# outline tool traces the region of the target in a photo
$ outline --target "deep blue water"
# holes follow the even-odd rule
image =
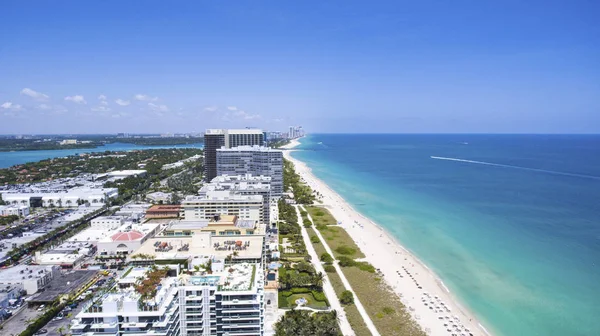
[[[52,150],[26,151],[4,152],[0,152],[0,168],[6,168],[15,165],[30,162],[35,162],[46,159],[59,157],[63,157],[80,153],[100,152],[109,151],[124,151],[146,149],[173,148],[203,148],[203,143],[166,146],[146,146],[124,143],[113,143],[95,148],[78,149]]]
[[[353,207],[385,228],[438,274],[450,289],[482,322],[489,329],[501,335],[600,335],[600,135],[325,135],[315,134],[302,139],[300,149],[292,155],[308,164],[316,175],[344,197]],[[436,159],[431,156],[472,161],[476,162]]]

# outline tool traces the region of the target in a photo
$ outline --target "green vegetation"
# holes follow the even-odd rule
[[[323,262],[327,264],[332,264],[334,259],[333,258],[329,253],[323,253],[322,255],[321,253],[320,260]]]
[[[356,253],[356,249],[349,247],[345,245],[340,245],[342,246],[339,246],[334,250],[338,253],[344,255],[353,255]]]
[[[344,305],[345,312],[351,326],[357,336],[370,336],[371,334],[358,310],[354,304]],[[327,273],[329,282],[332,286],[338,298],[341,298],[342,293],[346,290],[340,277],[333,265],[325,265],[324,268]],[[331,257],[330,255],[326,253],[323,245],[319,242],[317,243],[313,243],[313,246],[317,252],[317,254],[323,257],[325,254]],[[308,229],[309,233],[314,232],[312,228]]]
[[[364,254],[344,229],[336,224],[337,222],[327,209],[315,207],[307,207],[307,209],[326,242],[333,251],[338,263],[356,295],[363,305],[380,333],[384,335],[412,335],[425,335],[416,322],[411,317],[406,308],[395,293],[381,279],[373,265],[367,262],[354,260],[358,258],[364,258]],[[355,305],[350,303],[350,295],[346,291],[339,275],[335,272],[335,268],[326,268],[329,280],[341,302],[345,304],[344,308],[349,321],[357,336],[371,335]],[[314,243],[315,247],[322,243]]]
[[[325,297],[324,293],[318,291],[301,288],[292,288],[292,291],[283,291],[279,292],[279,308],[294,308],[296,305],[296,300],[302,298],[306,299],[307,303],[303,306],[305,306],[316,309],[327,309],[328,303]],[[300,289],[304,291],[293,291]]]
[[[59,158],[42,160],[37,162],[22,164],[0,170],[0,184],[7,184],[30,183],[68,177],[75,177],[82,173],[103,173],[116,170],[129,170],[142,169],[147,170],[149,177],[156,177],[150,181],[155,182],[172,174],[177,171],[166,172],[161,169],[164,164],[172,163],[202,153],[202,149],[186,148],[178,149],[157,149],[123,152],[114,152],[108,151],[100,153],[90,153]]]
[[[45,141],[42,139],[0,139],[0,152],[11,151],[20,151],[43,150],[68,149],[91,148],[95,148],[104,144],[97,140],[86,140],[90,143],[65,144],[64,146],[58,143],[65,138],[57,138],[49,141]]]
[[[311,206],[306,206],[307,210],[315,224],[316,225],[337,225],[337,220],[331,214],[327,209],[319,207]]]
[[[373,273],[375,273],[376,269],[372,265],[367,262],[361,261],[356,261],[353,259],[349,257],[345,256],[341,256],[339,257],[338,258],[338,262],[339,266],[344,267],[351,267],[353,266],[358,268],[366,272]]]
[[[323,273],[317,273],[312,265],[304,260],[296,263],[286,263],[283,267],[279,269],[279,284],[280,288],[279,295],[279,307],[282,308],[294,307],[296,305],[295,300],[301,297],[307,298],[307,302],[306,306],[318,309],[322,309],[327,307],[328,303],[322,289],[325,276]]]
[[[311,227],[312,228],[307,228],[308,233],[311,238],[311,242],[316,252],[319,256],[326,252],[326,251],[323,245],[318,238],[314,229]],[[314,237],[318,240],[314,240],[313,238]]]
[[[296,202],[300,204],[313,204],[315,197],[312,189],[301,181],[300,177],[295,171],[293,164],[289,161],[284,159],[284,169],[283,173],[284,185],[284,190],[291,190],[293,191]]]
[[[0,217],[0,225],[6,225],[10,224],[19,219],[19,216],[15,215],[8,215],[10,216],[6,216]]]
[[[378,274],[367,272],[355,267],[350,267],[342,269],[357,296],[363,305],[379,331],[383,335],[425,335],[416,322],[413,321],[405,306],[402,303],[397,295],[393,293],[393,290],[382,281]]]
[[[290,245],[285,248],[280,248],[281,254],[281,258],[285,259],[289,257],[302,257],[309,256],[301,234],[301,229],[297,221],[298,220],[295,208],[291,205],[287,204],[284,200],[279,200],[279,217],[281,220],[278,225],[280,242],[286,239]],[[290,252],[291,249],[294,252]]]
[[[47,308],[42,315],[32,322],[27,327],[24,331],[19,334],[19,336],[33,336],[36,332],[42,328],[49,322],[61,311],[65,308],[67,304],[66,302],[60,303],[59,300],[55,300],[50,308]]]
[[[340,298],[340,302],[346,305],[355,303],[354,302],[354,296],[352,292],[348,290],[345,290],[341,293]]]
[[[155,296],[157,291],[157,287],[161,280],[166,277],[167,273],[167,269],[159,269],[154,265],[146,274],[146,278],[139,282],[134,286],[136,291],[141,295],[141,300],[146,300]]]
[[[192,144],[203,143],[204,139],[201,137],[141,137],[137,138],[106,138],[106,142],[130,143],[131,144],[147,146],[162,146],[177,145]]]
[[[290,140],[286,139],[276,139],[278,140],[270,141],[269,143],[269,147],[275,148],[279,148],[286,145],[290,143]]]
[[[74,135],[72,136],[55,136],[37,137],[29,139],[16,139],[0,138],[0,152],[5,151],[21,151],[44,150],[70,149],[91,148],[97,148],[109,143],[127,143],[146,146],[159,145],[164,146],[203,143],[203,137],[160,137],[156,135],[137,136],[133,138],[118,138],[114,136],[98,135]],[[74,139],[79,142],[75,144],[60,144],[61,141],[66,139]]]
[[[348,256],[352,258],[364,258],[365,256],[359,248],[354,241],[349,235],[342,227],[335,225],[329,225],[327,226],[321,225],[316,227],[319,230],[329,246],[333,251],[336,258],[340,256]]]
[[[291,310],[286,312],[274,326],[275,328],[275,336],[304,335],[335,336],[342,335],[338,323],[338,317],[336,311],[329,312],[315,313],[303,310]]]

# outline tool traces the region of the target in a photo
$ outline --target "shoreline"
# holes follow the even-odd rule
[[[492,335],[480,322],[473,313],[460,304],[459,300],[453,296],[441,278],[408,250],[394,237],[382,227],[354,209],[348,202],[324,182],[316,177],[305,163],[290,156],[294,148],[301,143],[295,138],[287,145],[283,146],[285,158],[293,163],[296,171],[309,186],[322,195],[322,204],[317,204],[328,209],[336,219],[361,249],[365,255],[366,260],[381,271],[386,282],[400,298],[413,318],[428,335],[448,335],[455,334]],[[432,303],[438,307],[449,307],[442,313],[436,313],[437,308],[431,309]],[[457,332],[453,326],[462,324],[464,328]],[[445,305],[437,305],[441,301]],[[418,289],[417,282],[422,289]]]

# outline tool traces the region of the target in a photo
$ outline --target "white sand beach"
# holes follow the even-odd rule
[[[403,247],[383,229],[353,209],[344,199],[311,173],[310,168],[302,162],[291,157],[290,150],[284,150],[284,156],[294,163],[297,172],[306,183],[322,195],[322,205],[329,209],[334,216],[347,231],[364,253],[368,262],[372,264],[382,272],[387,283],[393,288],[410,311],[413,317],[429,335],[490,335],[472,314],[458,304],[441,280],[427,267]],[[281,148],[291,149],[300,143],[292,139],[291,143]]]

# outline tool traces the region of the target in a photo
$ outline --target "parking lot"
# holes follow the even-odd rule
[[[28,323],[38,318],[43,312],[36,309],[29,308],[25,305],[18,311],[13,312],[13,317],[4,324],[3,323],[3,328],[0,334],[5,335],[17,335],[24,331]]]

